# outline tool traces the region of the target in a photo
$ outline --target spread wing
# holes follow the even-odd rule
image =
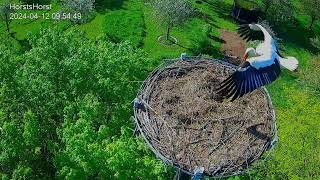
[[[253,91],[274,81],[278,78],[281,71],[280,69],[280,65],[277,59],[275,59],[273,64],[270,66],[265,67],[258,69],[250,65],[251,64],[247,61],[241,65],[241,67],[229,77],[221,83],[219,88],[217,90],[217,94],[225,98],[232,98],[231,102],[232,101],[243,96],[244,95]]]
[[[263,41],[264,39],[264,35],[262,31],[255,31],[251,29],[250,30],[249,24],[242,24],[244,25],[240,25],[238,29],[238,32],[243,39],[247,41],[259,40]]]

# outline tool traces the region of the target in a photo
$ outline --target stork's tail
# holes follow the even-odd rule
[[[280,58],[280,66],[283,68],[285,68],[291,71],[295,71],[298,67],[299,63],[297,59],[294,57],[287,57],[285,58]]]

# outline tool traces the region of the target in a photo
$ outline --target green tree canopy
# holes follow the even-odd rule
[[[7,32],[10,33],[10,24],[12,20],[10,18],[10,14],[14,12],[14,10],[12,9],[10,9],[10,2],[9,0],[5,0],[1,2],[0,3],[0,19],[5,25]]]
[[[128,42],[113,44],[102,37],[95,40],[86,40],[82,33],[73,31],[67,33],[61,32],[56,29],[48,29],[30,39],[31,50],[19,55],[9,46],[0,43],[0,177],[6,178],[45,179],[57,177],[61,178],[78,179],[99,178],[106,179],[139,177],[143,179],[154,179],[163,177],[166,172],[161,161],[151,158],[150,153],[140,140],[135,139],[127,128],[134,126],[130,119],[131,109],[131,103],[139,86],[136,82],[143,80],[155,65],[154,60],[146,58],[146,54],[141,50],[133,48]]]
[[[186,0],[156,0],[152,3],[155,10],[155,15],[158,17],[160,22],[161,22],[167,26],[167,30],[166,39],[168,40],[170,35],[170,31],[175,25],[179,25],[184,23],[187,20],[194,14],[195,10],[194,10],[190,1]]]

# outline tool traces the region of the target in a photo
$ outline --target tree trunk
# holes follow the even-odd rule
[[[170,27],[169,25],[167,29],[166,40],[169,40],[170,34]]]
[[[9,34],[10,32],[10,28],[9,25],[10,24],[9,20],[10,22],[9,15],[8,13],[5,13],[5,20],[7,31]]]

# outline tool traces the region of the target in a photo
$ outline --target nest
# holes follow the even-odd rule
[[[224,177],[239,174],[247,170],[250,165],[261,157],[270,147],[271,142],[276,132],[274,112],[272,104],[266,89],[260,89],[233,102],[225,101],[214,92],[218,84],[235,71],[235,67],[222,61],[215,60],[202,59],[187,61],[175,61],[162,65],[152,73],[144,83],[137,97],[142,106],[134,109],[136,122],[138,129],[151,149],[157,156],[167,163],[172,165],[191,175],[197,167],[203,167],[205,175],[213,177]]]

